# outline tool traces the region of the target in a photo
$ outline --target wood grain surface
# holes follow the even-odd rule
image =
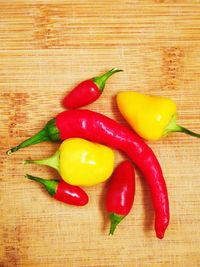
[[[99,100],[87,108],[101,112],[125,124],[116,107],[115,96],[119,90],[135,90],[150,94],[157,94],[173,98],[178,104],[178,123],[200,133],[200,0],[173,0],[115,1],[21,0],[6,1],[0,0],[0,127],[0,210],[0,267],[102,267],[111,266],[115,267],[172,266],[200,266],[200,140],[177,133],[157,142],[148,142],[161,162],[169,193],[171,220],[164,240],[157,240],[153,229],[154,216],[149,193],[144,177],[137,171],[137,186],[134,206],[131,213],[119,226],[114,236],[108,236],[109,223],[104,204],[107,183],[85,189],[89,195],[90,201],[86,207],[78,208],[59,203],[48,196],[40,186],[24,178],[24,174],[28,173],[46,178],[58,177],[57,173],[45,166],[25,166],[21,163],[24,159],[45,157],[50,155],[58,148],[58,144],[47,142],[21,150],[10,156],[5,155],[6,150],[32,135],[44,126],[45,122],[62,110],[61,101],[64,95],[74,87],[78,82],[102,73],[112,67],[122,68],[125,72],[116,74],[108,82],[105,92]],[[116,151],[116,164],[125,157]]]

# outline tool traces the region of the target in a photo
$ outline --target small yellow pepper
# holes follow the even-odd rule
[[[71,138],[65,140],[60,146],[58,150],[54,155],[49,158],[40,160],[26,160],[25,163],[34,163],[47,165],[56,169],[60,174],[63,180],[72,185],[86,186],[90,186],[95,185],[104,181],[108,179],[111,175],[113,171],[114,167],[114,154],[113,150],[106,146],[88,141],[84,139],[78,138]]]
[[[200,135],[189,130],[183,127],[176,124],[176,105],[174,101],[168,98],[159,96],[151,96],[132,91],[126,91],[118,93],[117,98],[117,105],[120,111],[123,116],[138,135],[147,140],[157,140],[161,138],[171,132],[183,132],[190,135],[200,138]]]

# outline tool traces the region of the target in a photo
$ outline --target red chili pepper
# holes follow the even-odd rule
[[[106,208],[109,213],[110,211],[110,217],[111,223],[110,230],[109,234],[113,234],[117,225],[124,219],[126,215],[128,215],[132,207],[134,199],[135,191],[135,174],[134,169],[130,162],[128,161],[124,161],[118,165],[113,174],[111,180],[108,190],[106,198]]]
[[[71,205],[82,206],[86,205],[88,202],[88,195],[79,187],[68,184],[61,180],[47,180],[27,174],[25,177],[32,180],[36,181],[42,184],[51,196],[53,196],[55,199],[60,201]]]
[[[63,103],[64,106],[69,109],[75,109],[89,104],[95,101],[99,98],[103,91],[105,86],[106,80],[112,75],[117,72],[123,71],[122,70],[115,68],[113,68],[101,76],[92,78],[93,79],[86,80],[77,85],[68,95],[64,98]]]
[[[155,211],[155,229],[158,238],[163,238],[164,234],[169,222],[169,207],[167,189],[160,165],[156,157],[150,147],[136,134],[132,130],[99,113],[88,110],[68,110],[70,111],[65,111],[57,115],[54,119],[50,120],[42,130],[32,137],[26,140],[17,146],[7,151],[7,155],[18,150],[18,149],[42,142],[47,140],[56,141],[63,140],[68,138],[77,137],[83,138],[95,142],[104,144],[113,148],[118,149],[127,154],[134,163],[141,169],[147,180],[151,192],[153,204]]]

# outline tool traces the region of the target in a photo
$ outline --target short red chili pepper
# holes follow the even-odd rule
[[[127,154],[130,158],[141,170],[145,176],[150,189],[154,208],[155,210],[155,229],[158,238],[163,238],[164,234],[169,222],[169,206],[167,189],[160,165],[155,155],[149,146],[136,134],[132,130],[101,114],[90,110],[70,110],[59,113],[54,119],[50,120],[42,130],[32,137],[26,140],[17,146],[7,151],[7,154],[11,154],[19,149],[48,140],[55,141],[64,140],[68,138],[77,137],[83,138],[95,142],[104,144],[113,148],[118,149]]]
[[[101,76],[95,77],[91,79],[86,80],[77,85],[69,94],[67,94],[63,101],[64,108],[65,107],[69,109],[74,109],[82,107],[86,105],[90,104],[98,99],[102,93],[104,89],[106,81],[110,76],[117,72],[123,71],[117,68],[113,68]]]
[[[111,225],[109,234],[113,234],[117,225],[128,215],[132,207],[134,199],[135,191],[135,174],[134,169],[130,162],[129,161],[125,161],[121,163],[120,163],[115,170],[111,178],[111,181],[107,192],[106,199],[106,209],[110,214]]]
[[[88,196],[85,192],[84,190],[77,186],[75,186],[68,184],[62,180],[47,180],[27,174],[25,177],[32,180],[36,181],[42,184],[51,196],[53,196],[55,199],[60,201],[71,205],[82,206],[86,205],[88,202]]]

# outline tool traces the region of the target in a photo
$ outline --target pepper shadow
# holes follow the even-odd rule
[[[137,182],[141,188],[142,201],[142,205],[144,214],[144,221],[143,228],[145,232],[146,233],[151,232],[154,227],[154,216],[155,218],[154,211],[151,196],[151,194],[148,185],[144,176],[141,171],[137,169],[137,173],[138,179],[136,177],[136,191],[137,189]]]
[[[116,121],[127,126],[128,127],[130,127],[125,120],[118,109],[116,101],[116,95],[113,95],[111,101],[111,106],[112,114],[113,114],[112,118]]]
[[[109,231],[110,220],[109,219],[109,214],[106,210],[106,196],[108,189],[110,181],[110,180],[106,182],[102,185],[102,188],[99,200],[99,207],[101,212],[102,218],[102,229],[101,227],[102,232]]]

